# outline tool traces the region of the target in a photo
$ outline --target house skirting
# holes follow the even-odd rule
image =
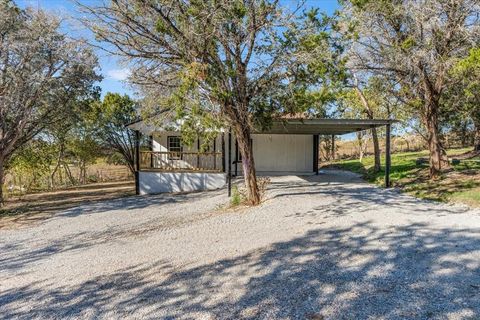
[[[226,177],[225,173],[205,172],[166,172],[144,171],[139,171],[139,193],[143,195],[152,194],[174,192],[187,192],[218,189],[224,187],[226,182]]]
[[[309,176],[317,174],[315,172],[307,171],[258,171],[257,169],[256,174],[258,176],[283,176],[288,175],[305,176]],[[243,176],[243,171],[241,167],[237,172],[237,176]]]

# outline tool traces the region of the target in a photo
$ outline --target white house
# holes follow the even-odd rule
[[[137,162],[136,187],[138,194],[150,194],[166,192],[184,192],[222,188],[231,177],[242,175],[241,158],[234,135],[227,130],[218,133],[217,137],[208,145],[207,150],[201,150],[204,141],[198,140],[191,146],[182,145],[181,134],[172,124],[162,127],[152,127],[140,121],[127,126],[137,132],[137,141],[141,134],[149,136],[150,146],[148,151],[140,150],[137,143]],[[386,126],[389,134],[391,121],[387,120],[320,119],[287,119],[275,121],[269,130],[254,130],[251,141],[253,150],[256,171],[260,175],[310,175],[318,173],[319,134],[338,135],[370,129],[374,127]]]

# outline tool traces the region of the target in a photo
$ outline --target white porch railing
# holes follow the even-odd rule
[[[222,159],[222,152],[170,152],[148,151],[142,151],[140,154],[140,170],[178,171],[216,171],[220,172],[223,170]]]

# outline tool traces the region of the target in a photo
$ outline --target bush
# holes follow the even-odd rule
[[[244,187],[240,188],[236,185],[235,184],[232,188],[232,194],[230,199],[230,203],[232,207],[238,206],[242,204],[247,204],[248,206],[247,199],[247,195],[246,190]],[[267,188],[271,181],[269,177],[259,177],[261,178],[257,178],[257,183],[259,191],[261,201],[263,201],[264,200]]]
[[[234,185],[232,189],[232,193],[230,201],[231,206],[234,207],[240,205],[244,200],[241,193],[240,192],[238,186]]]
[[[99,179],[97,175],[89,175],[87,178],[87,183],[95,183],[99,182]]]

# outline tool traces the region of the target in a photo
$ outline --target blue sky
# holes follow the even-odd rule
[[[105,79],[99,84],[102,89],[102,94],[109,92],[127,93],[133,96],[133,91],[124,81],[127,75],[127,70],[119,61],[116,57],[107,54],[101,50],[96,50],[98,56],[102,74]],[[66,0],[14,0],[22,9],[28,6],[36,8],[40,8],[55,12],[62,16],[79,16],[75,5],[72,1]],[[337,0],[306,0],[306,7],[317,7],[330,14],[334,12],[339,6]],[[78,24],[68,22],[63,25],[67,32],[73,35],[81,35],[90,39],[93,39],[92,35],[86,30],[81,28]],[[294,0],[281,0],[282,4],[289,7],[294,7],[299,2]],[[83,4],[93,5],[97,2],[102,1],[94,0],[80,0]]]

